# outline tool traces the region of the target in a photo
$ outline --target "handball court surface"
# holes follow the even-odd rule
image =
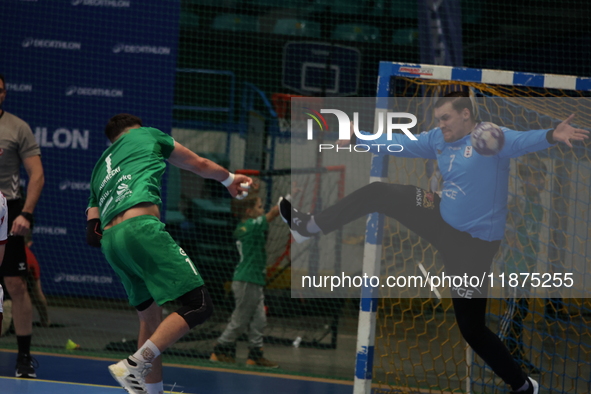
[[[253,372],[204,367],[169,365],[164,365],[164,388],[166,393],[201,394],[223,393],[228,394],[280,393],[289,394],[302,393],[311,394],[350,394],[352,390],[352,383],[322,379],[273,374],[255,371]],[[116,360],[33,352],[33,355],[43,367],[38,369],[38,379],[14,379],[14,367],[16,360],[16,353],[12,351],[0,351],[0,394],[109,394],[124,393],[109,374],[107,367]]]

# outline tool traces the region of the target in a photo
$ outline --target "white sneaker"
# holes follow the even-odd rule
[[[132,356],[127,357],[129,358],[119,361],[119,362],[108,367],[109,371],[115,380],[130,394],[147,394],[147,390],[145,380],[145,376],[150,373],[152,364],[150,363],[143,362]]]

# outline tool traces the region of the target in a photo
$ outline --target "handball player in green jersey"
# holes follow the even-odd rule
[[[193,262],[164,229],[165,225],[160,221],[161,201],[161,180],[166,167],[165,160],[178,167],[206,178],[217,180],[226,186],[232,197],[244,198],[253,180],[243,175],[235,175],[211,161],[199,156],[177,142],[170,136],[155,128],[143,127],[141,119],[130,114],[119,114],[110,119],[104,132],[112,143],[101,156],[92,172],[89,203],[87,211],[87,241],[90,245],[100,247],[109,263],[121,279],[131,304],[138,312],[140,322],[138,352],[109,367],[110,374],[130,393],[162,394],[163,390],[161,353],[197,325],[202,324],[213,313],[213,306],[203,281]],[[162,304],[175,299],[183,306],[162,321]]]

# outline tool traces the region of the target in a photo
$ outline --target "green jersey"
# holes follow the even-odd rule
[[[240,260],[235,270],[233,280],[254,283],[263,286],[266,284],[266,265],[267,261],[266,244],[266,232],[268,225],[265,214],[255,219],[249,219],[239,224],[235,230],[234,235],[237,240],[236,242],[240,256]]]
[[[102,226],[107,224],[118,214],[140,203],[147,202],[161,206],[161,179],[166,167],[164,160],[168,158],[174,149],[174,138],[154,128],[143,127],[138,129],[133,129],[119,137],[110,147],[106,149],[95,166],[91,177],[89,207],[98,207]]]

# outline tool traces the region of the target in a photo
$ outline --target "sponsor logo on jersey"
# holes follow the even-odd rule
[[[128,197],[132,194],[132,191],[127,184],[123,183],[121,183],[117,186],[117,190],[116,192],[118,196],[115,200],[115,202],[119,202]]]
[[[127,184],[123,183],[122,183],[118,185],[117,190],[117,195],[120,195],[127,192],[129,190],[129,186]]]
[[[473,147],[469,145],[470,146],[466,146],[464,152],[464,157],[468,158],[472,156],[473,149],[472,149]]]

